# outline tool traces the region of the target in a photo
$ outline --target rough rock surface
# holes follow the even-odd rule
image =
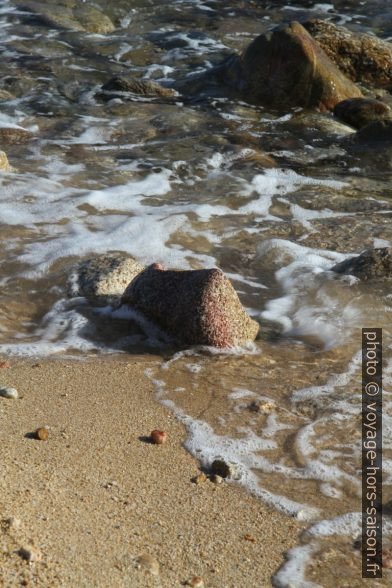
[[[350,258],[334,266],[331,270],[337,273],[352,275],[364,281],[376,278],[392,278],[392,248],[379,248],[377,249],[371,249],[364,251],[361,255]]]
[[[380,39],[372,35],[353,33],[346,28],[321,19],[311,19],[303,25],[316,40],[328,56],[348,78],[356,82],[377,87],[383,87],[392,84],[392,43]]]
[[[109,100],[116,97],[124,97],[124,93],[130,93],[145,96],[151,96],[168,97],[177,96],[177,92],[173,89],[164,87],[157,83],[152,81],[138,79],[127,75],[119,75],[112,78],[106,83],[103,85],[99,96],[104,99]]]
[[[11,165],[9,163],[8,158],[5,152],[4,151],[0,151],[0,170],[5,172],[9,172],[13,171],[13,169]]]
[[[163,270],[159,263],[150,266],[128,285],[121,302],[131,305],[144,314],[181,343],[193,345],[201,344],[219,347],[229,347],[243,344],[256,338],[260,326],[246,314],[233,287],[222,271],[215,269],[192,270],[188,271]]]
[[[334,114],[343,121],[351,125],[356,128],[360,128],[372,122],[380,120],[392,120],[392,109],[386,104],[378,100],[367,98],[350,98],[352,99],[347,99],[337,104],[334,110]]]
[[[140,264],[131,257],[123,254],[118,254],[112,253],[98,256],[87,260],[81,263],[76,269],[69,281],[68,288],[69,294],[73,296],[85,296],[92,304],[101,305],[114,305],[120,302],[121,297],[126,287],[132,279],[144,269]]]
[[[236,84],[246,100],[252,102],[280,107],[301,106],[319,109],[323,111],[333,109],[337,103],[347,98],[361,96],[361,91],[347,78],[341,73],[307,31],[297,22],[293,22],[289,26],[258,36],[247,48],[237,62],[235,60],[227,63],[227,83]]]
[[[20,127],[0,127],[0,145],[9,145],[26,143],[33,137],[32,133]]]
[[[59,0],[55,3],[31,0],[22,0],[16,3],[23,9],[27,9],[37,16],[38,19],[50,27],[102,34],[108,33],[113,31],[115,27],[111,20],[105,15],[97,9],[92,6],[81,3],[80,0]]]

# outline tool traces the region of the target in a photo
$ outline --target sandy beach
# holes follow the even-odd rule
[[[151,382],[143,374],[151,362],[149,357],[90,359],[82,361],[12,361],[11,367],[0,370],[0,384],[18,388],[19,399],[0,399],[1,472],[0,485],[1,551],[0,586],[124,587],[171,587],[185,585],[196,576],[201,576],[206,587],[262,587],[271,585],[271,576],[283,562],[285,551],[295,545],[302,524],[274,511],[233,483],[215,484],[208,480],[197,485],[191,480],[200,473],[197,462],[182,447],[186,433],[175,417],[155,401]],[[144,439],[155,428],[167,430],[168,440],[165,445],[153,445]],[[47,427],[49,439],[41,442],[31,435],[38,427]],[[33,561],[26,561],[22,556],[30,551]]]

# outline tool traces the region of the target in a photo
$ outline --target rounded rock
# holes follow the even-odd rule
[[[42,552],[37,548],[33,546],[27,546],[21,548],[18,553],[22,559],[32,563],[39,562],[42,560]]]
[[[222,458],[216,458],[212,463],[210,469],[212,474],[219,477],[226,479],[227,478],[233,478],[236,476],[237,472],[234,464],[229,463]]]
[[[335,116],[351,126],[359,129],[372,122],[383,120],[392,120],[392,109],[386,104],[378,100],[370,98],[350,98],[340,102],[335,106],[334,111]]]
[[[153,430],[150,435],[151,440],[153,444],[159,444],[157,445],[164,444],[167,440],[167,434],[165,431],[159,430]]]
[[[4,398],[11,399],[17,399],[19,396],[18,392],[15,388],[7,387],[1,387],[0,390],[0,396]]]
[[[35,432],[35,437],[38,441],[39,440],[45,441],[48,440],[49,434],[49,433],[48,429],[44,427],[39,427],[41,428],[37,428]]]

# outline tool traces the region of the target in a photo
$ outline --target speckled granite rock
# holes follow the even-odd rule
[[[20,127],[0,127],[0,145],[7,145],[20,144],[25,143],[32,139],[34,135],[30,132]]]
[[[335,105],[334,114],[343,121],[357,128],[360,128],[372,122],[380,120],[392,120],[392,109],[386,104],[378,100],[370,98],[349,98]]]
[[[269,33],[258,36],[247,48],[237,62],[229,61],[227,80],[230,85],[237,83],[245,99],[252,102],[280,107],[300,106],[314,108],[324,111],[333,109],[337,103],[347,98],[362,95],[358,87],[342,74],[302,25],[293,21],[290,25],[278,28]],[[235,73],[230,72],[230,67]]]
[[[231,283],[219,269],[211,269],[184,271],[165,270],[158,264],[152,264],[128,285],[121,301],[136,308],[176,339],[179,343],[193,345],[201,344],[219,347],[230,347],[243,344],[256,338],[260,326],[246,314]]]
[[[332,267],[332,271],[341,274],[345,274],[352,275],[364,281],[376,278],[392,278],[392,248],[379,248],[377,249],[371,249],[364,251],[361,255],[350,258]]]
[[[79,265],[69,279],[68,288],[69,295],[74,296],[85,296],[93,305],[115,305],[119,303],[126,287],[132,279],[144,269],[140,264],[131,257],[123,254],[114,254],[105,254],[86,260]]]
[[[353,33],[346,28],[321,19],[312,19],[303,24],[329,57],[347,77],[356,82],[377,87],[382,87],[392,84],[392,43],[380,39],[373,35]]]
[[[164,87],[153,81],[137,79],[131,76],[123,75],[119,75],[112,78],[102,86],[101,91],[96,95],[105,100],[109,100],[118,97],[126,97],[126,94],[134,94],[144,96],[170,97],[177,96],[177,92],[173,89]]]

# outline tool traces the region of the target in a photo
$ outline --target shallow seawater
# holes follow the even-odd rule
[[[146,376],[155,380],[158,399],[171,408],[189,429],[187,447],[206,468],[217,455],[236,463],[238,482],[269,503],[305,523],[303,537],[273,581],[280,586],[332,586],[343,569],[348,586],[360,586],[360,556],[353,546],[360,533],[360,328],[366,326],[383,327],[385,362],[384,432],[385,502],[391,501],[391,409],[388,388],[391,383],[391,293],[387,283],[363,284],[331,274],[330,267],[367,247],[392,245],[392,150],[350,150],[347,138],[352,132],[329,116],[294,110],[289,112],[252,106],[215,90],[190,97],[101,101],[97,94],[103,83],[122,71],[175,88],[195,73],[205,71],[279,23],[318,17],[392,39],[392,13],[383,2],[249,2],[126,0],[109,3],[98,0],[93,4],[113,21],[113,30],[102,35],[56,25],[55,2],[45,2],[46,17],[33,9],[37,3],[8,0],[0,8],[1,89],[9,93],[1,98],[0,127],[20,126],[34,134],[25,145],[3,145],[14,171],[0,175],[0,354],[15,356],[77,356],[105,353],[148,353],[160,358]],[[155,262],[181,269],[220,266],[230,278],[247,310],[261,325],[260,338],[249,348],[220,353],[210,349],[173,350],[131,313],[121,310],[91,308],[85,299],[66,297],[66,281],[78,260],[109,251],[126,251],[145,264]],[[376,585],[388,585],[388,577]]]

